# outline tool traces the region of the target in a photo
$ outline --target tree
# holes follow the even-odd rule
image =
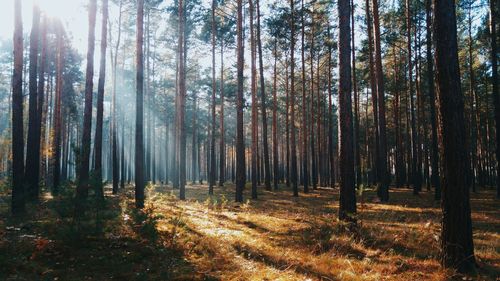
[[[94,143],[95,149],[94,147],[95,166],[94,168],[95,176],[99,184],[96,188],[96,192],[99,197],[104,197],[102,182],[102,153],[103,119],[103,114],[104,90],[106,67],[107,30],[108,14],[108,0],[102,0],[101,44],[100,47],[100,63],[97,98],[97,113],[95,137]],[[113,180],[113,191],[116,192],[118,185],[117,181]],[[112,162],[116,164],[116,159]],[[117,152],[115,148],[113,152]]]
[[[257,105],[256,90],[257,92],[256,85],[257,74],[256,69],[256,43],[254,25],[254,5],[252,0],[249,0],[250,33],[251,71],[251,100],[252,104],[251,115],[251,134],[252,138],[251,145],[251,171],[252,193],[252,199],[257,199],[257,168],[258,148],[257,150],[258,137],[257,133],[258,129],[258,119],[257,115],[258,111]]]
[[[432,0],[426,0],[426,45],[428,90],[430,103],[431,133],[431,168],[432,172],[431,179],[431,183],[435,189],[435,200],[440,200],[441,196],[439,177],[439,155],[438,142],[437,129],[436,108],[436,103],[434,81],[434,70],[432,54],[432,29],[431,4]]]
[[[372,0],[373,15],[375,56],[375,70],[377,98],[378,110],[378,133],[379,139],[378,158],[379,162],[377,164],[379,185],[377,193],[381,201],[386,202],[389,198],[389,184],[390,178],[387,169],[387,154],[386,131],[385,101],[384,86],[384,79],[382,65],[381,49],[380,28],[378,6],[378,0]]]
[[[144,131],[143,122],[144,116],[143,107],[144,73],[143,42],[143,36],[144,4],[144,0],[138,0],[137,4],[136,39],[136,66],[137,70],[136,75],[136,117],[135,148],[135,204],[137,208],[143,208],[145,199],[144,190],[145,181],[144,178]]]
[[[304,6],[304,0],[302,0],[301,3],[301,53],[302,75],[302,137],[302,166],[303,171],[302,173],[303,183],[303,187],[304,193],[309,193],[309,181],[308,164],[309,162],[307,142],[307,137],[309,134],[307,125],[308,125],[307,111],[306,88],[306,84],[305,61],[305,39],[304,41],[305,33],[305,26],[304,15],[305,11]]]
[[[82,142],[81,149],[79,178],[76,193],[77,199],[80,200],[87,198],[88,194],[89,168],[91,137],[92,108],[93,90],[93,83],[94,65],[93,65],[95,41],[96,4],[96,0],[89,0],[89,27],[88,38],[87,61],[86,71],[85,94],[84,117],[83,123]]]
[[[293,191],[293,196],[298,197],[297,165],[296,141],[295,118],[295,61],[294,57],[295,47],[295,17],[294,0],[290,0],[290,8],[291,12],[290,27],[291,34],[290,45],[290,106],[291,114],[290,118],[291,142],[291,180]]]
[[[117,117],[116,110],[116,99],[117,65],[118,53],[120,45],[121,39],[122,11],[123,1],[121,0],[119,2],[119,10],[117,28],[118,28],[117,35],[117,39],[114,52],[113,53],[113,48],[110,48],[111,59],[112,63],[112,119],[112,140],[113,182],[113,193],[116,194],[118,190],[118,179],[119,175],[121,176],[120,183],[121,188],[124,188],[125,182],[125,167],[124,144],[124,131],[125,123],[122,124],[121,164],[121,171],[118,173],[117,139],[117,125],[116,121]],[[111,26],[109,31],[111,31]]]
[[[454,0],[433,0],[435,12],[434,21],[435,54],[440,122],[439,132],[443,175],[441,179],[442,195],[441,205],[443,214],[441,236],[441,262],[443,266],[456,269],[460,272],[465,272],[473,270],[475,266],[474,250],[472,236],[471,214],[469,198],[469,182],[467,178],[469,174],[469,157],[467,152],[463,96],[461,90],[460,74],[458,60],[457,31],[456,23],[455,4]]]
[[[14,13],[14,28],[13,45],[14,64],[12,80],[12,167],[12,201],[11,210],[14,215],[20,214],[25,211],[25,195],[23,183],[24,169],[24,151],[23,128],[23,91],[22,87],[23,77],[23,31],[21,9],[21,0],[15,0]]]
[[[352,123],[351,84],[350,49],[350,0],[338,0],[339,27],[339,111],[340,133],[339,137],[340,145],[339,157],[340,177],[340,191],[339,218],[344,221],[356,224],[356,201],[354,183],[353,141],[352,136],[353,132]]]
[[[259,67],[260,89],[261,106],[262,124],[262,134],[263,142],[264,162],[265,186],[267,190],[271,190],[271,182],[270,161],[268,141],[268,131],[266,105],[266,100],[265,83],[264,72],[263,57],[261,35],[260,4],[260,0],[255,0],[256,4],[256,9],[257,15],[256,36],[257,44],[259,59]]]
[[[421,172],[420,167],[418,164],[418,141],[416,121],[415,106],[413,92],[412,49],[411,45],[412,41],[411,34],[412,30],[411,7],[411,0],[406,0],[406,13],[407,35],[408,68],[408,86],[408,94],[410,101],[411,129],[411,138],[412,160],[412,165],[411,163],[412,170],[411,174],[412,178],[413,188],[413,192],[416,196],[420,192],[421,186]]]
[[[498,0],[495,6],[495,0],[490,0],[490,37],[491,51],[492,81],[492,93],[494,100],[494,106],[496,133],[496,149],[497,171],[497,176],[500,175],[500,100],[498,84],[499,84],[498,73],[498,61],[497,38],[496,30],[497,28],[496,21],[499,15],[498,12]],[[497,185],[497,198],[500,198],[500,180],[497,179],[496,183]]]
[[[62,119],[62,102],[63,80],[63,56],[64,52],[63,43],[63,27],[61,22],[58,22],[56,29],[57,46],[56,67],[56,83],[55,96],[54,119],[53,135],[54,139],[52,145],[52,150],[54,151],[53,168],[53,179],[52,183],[53,185],[52,190],[53,194],[58,194],[60,181],[61,155]]]
[[[211,105],[211,129],[210,152],[209,180],[209,194],[213,194],[213,189],[215,184],[216,172],[215,146],[216,118],[216,103],[215,99],[216,91],[215,61],[215,41],[216,25],[215,18],[216,0],[212,0],[211,24],[212,54],[212,82]]]
[[[185,200],[186,169],[186,139],[185,116],[186,83],[186,73],[185,66],[186,62],[185,57],[185,19],[184,10],[185,6],[183,0],[179,0],[178,16],[179,20],[179,27],[178,50],[179,54],[178,58],[179,60],[179,77],[178,81],[179,101],[178,113],[179,123],[179,133],[178,137],[179,153],[178,163],[179,169],[179,191],[180,189],[179,198]]]
[[[243,109],[244,105],[243,100],[243,73],[244,65],[243,34],[242,19],[243,21],[242,8],[242,0],[237,0],[237,107],[236,111],[237,115],[236,142],[236,185],[235,202],[243,202],[243,191],[246,179],[245,178],[245,148],[243,128]]]
[[[25,178],[27,183],[25,192],[27,200],[37,201],[39,190],[38,185],[39,175],[34,173],[39,165],[39,146],[35,144],[40,142],[40,138],[37,127],[38,123],[37,120],[38,116],[37,83],[38,51],[39,39],[39,34],[40,10],[37,4],[33,4],[33,18],[30,39],[29,79],[29,116],[28,129]]]

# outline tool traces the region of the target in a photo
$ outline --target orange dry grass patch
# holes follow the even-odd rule
[[[223,280],[445,280],[453,274],[442,269],[438,263],[439,245],[440,217],[439,205],[433,201],[432,194],[423,192],[420,196],[414,197],[409,190],[404,189],[391,191],[391,202],[387,204],[376,203],[374,193],[365,193],[363,206],[358,205],[359,228],[356,236],[345,230],[344,226],[337,221],[338,191],[322,188],[294,199],[289,190],[261,191],[258,200],[250,200],[243,204],[232,204],[234,186],[217,189],[214,196],[207,197],[207,186],[195,185],[187,188],[187,201],[179,201],[173,196],[152,196],[151,201],[166,218],[175,218],[182,220],[182,228],[176,226],[174,243],[184,250],[187,259],[203,273]],[[491,205],[483,203],[494,195],[490,192],[482,192],[472,197],[477,257],[481,266],[475,280],[494,280],[500,266],[499,257],[498,221],[500,214]],[[159,223],[159,229],[171,234],[173,230],[171,221],[165,219]],[[176,193],[167,187],[157,187],[156,194]]]

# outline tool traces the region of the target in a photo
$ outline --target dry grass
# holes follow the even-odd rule
[[[440,210],[431,193],[425,191],[415,198],[408,189],[391,190],[390,204],[379,204],[373,191],[366,192],[358,206],[358,231],[354,234],[337,220],[338,202],[338,190],[322,188],[294,199],[290,190],[283,188],[275,192],[260,190],[259,200],[248,200],[242,204],[233,203],[234,186],[228,184],[225,188],[216,188],[213,196],[207,196],[207,186],[197,185],[187,187],[187,201],[176,200],[177,191],[167,186],[149,186],[147,192],[148,198],[144,212],[135,212],[133,206],[133,188],[128,188],[118,196],[108,196],[108,205],[99,213],[100,219],[96,220],[91,213],[86,223],[88,228],[96,230],[79,233],[78,243],[66,227],[72,223],[72,216],[64,216],[63,198],[45,198],[39,206],[20,221],[9,217],[6,205],[0,206],[0,279],[24,280],[105,280],[352,280],[497,280],[500,273],[500,212],[492,191],[481,190],[478,194],[472,194],[474,238],[479,269],[474,276],[459,276],[441,268],[438,261],[439,248]],[[250,198],[248,188],[244,198]]]
[[[320,188],[308,194],[301,194],[299,198],[293,198],[289,189],[275,192],[261,191],[258,200],[248,201],[244,204],[233,204],[233,186],[215,190],[215,195],[207,198],[206,186],[188,186],[186,202],[175,200],[176,191],[162,186],[150,191],[150,204],[154,204],[156,212],[163,214],[166,218],[175,217],[182,219],[184,227],[177,231],[178,239],[175,243],[184,249],[187,259],[203,272],[207,272],[221,280],[437,280],[455,279],[466,280],[495,280],[500,271],[500,213],[493,192],[485,191],[472,195],[472,201],[476,255],[480,267],[476,276],[456,276],[451,272],[441,269],[438,260],[439,248],[440,214],[439,204],[433,201],[433,194],[425,192],[415,198],[408,189],[395,190],[391,191],[391,202],[387,204],[378,203],[373,192],[364,193],[364,204],[358,204],[360,228],[355,236],[337,220],[338,191]],[[168,229],[168,219],[159,221],[159,228]],[[170,196],[158,196],[158,194],[170,194]]]

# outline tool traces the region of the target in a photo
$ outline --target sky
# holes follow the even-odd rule
[[[22,0],[23,32],[28,32],[31,30],[32,20],[32,9],[34,1],[38,3],[42,12],[52,17],[56,17],[61,19],[65,27],[72,34],[72,44],[80,53],[84,53],[86,48],[86,35],[88,31],[88,15],[85,4],[89,1],[81,0]],[[0,17],[1,21],[0,28],[0,37],[3,39],[12,38],[13,34],[14,20],[14,0],[0,0],[2,3],[0,11]]]

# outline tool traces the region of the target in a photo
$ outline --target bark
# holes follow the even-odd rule
[[[112,100],[112,106],[113,110],[112,115],[112,139],[113,174],[113,193],[116,194],[118,190],[118,179],[121,175],[120,185],[123,189],[124,185],[124,146],[124,125],[122,126],[121,165],[121,170],[122,171],[118,172],[119,163],[118,165],[117,138],[117,128],[116,121],[117,117],[116,112],[116,93],[117,71],[117,59],[121,38],[121,32],[122,10],[123,1],[120,0],[119,5],[119,9],[117,39],[114,56],[113,57],[113,52],[111,47],[110,49],[111,53],[112,65],[112,81],[113,85]]]
[[[179,63],[179,79],[178,83],[179,97],[179,110],[178,114],[179,122],[179,134],[178,138],[179,152],[178,164],[179,170],[179,199],[185,200],[186,169],[186,141],[185,118],[186,81],[186,70],[185,66],[186,62],[185,57],[185,23],[186,19],[184,13],[184,0],[179,0],[179,10],[178,14],[179,22],[179,37],[178,41]]]
[[[261,104],[262,126],[262,132],[264,160],[264,177],[265,186],[267,190],[271,190],[271,181],[270,162],[268,138],[267,112],[265,87],[264,72],[263,57],[261,37],[260,8],[260,0],[256,0],[257,18],[256,35],[258,52],[259,58],[259,72],[260,84]]]
[[[497,174],[497,178],[500,174],[500,100],[498,84],[499,84],[498,73],[498,61],[497,38],[497,26],[496,21],[499,17],[498,6],[498,1],[490,0],[490,36],[491,52],[492,78],[492,93],[494,100],[494,105],[496,136],[496,146]],[[497,179],[496,186],[497,184],[497,198],[500,198],[500,180]]]
[[[434,20],[434,33],[436,45],[436,72],[437,76],[440,129],[439,136],[442,164],[442,173],[441,177],[442,195],[441,207],[443,212],[441,238],[441,262],[443,266],[455,269],[462,273],[475,269],[475,263],[469,198],[468,163],[469,159],[466,144],[466,138],[463,97],[461,87],[458,56],[456,18],[455,11],[455,2],[451,0],[434,0],[435,15]]]
[[[350,49],[350,0],[338,0],[339,27],[339,114],[340,132],[339,136],[340,144],[340,190],[339,219],[356,224],[356,204],[354,174],[354,161],[352,133],[353,133],[352,122],[351,84]]]
[[[277,101],[277,43],[275,40],[274,45],[274,56],[273,79],[273,121],[272,125],[273,145],[273,186],[274,190],[278,190],[279,172],[278,148],[277,125],[278,122],[277,117],[277,110],[278,106]]]
[[[94,171],[97,182],[98,181],[99,185],[95,187],[97,196],[104,197],[102,181],[102,160],[103,126],[103,114],[104,90],[106,67],[107,30],[108,14],[108,0],[102,0],[101,44],[100,47],[100,64],[98,85],[97,98],[97,112],[96,127],[94,143],[95,149],[94,147],[95,164]],[[113,192],[117,192],[117,181],[113,181]],[[113,163],[116,163],[116,159],[113,158]],[[112,151],[116,152],[116,148]],[[113,157],[117,156],[113,153]]]
[[[24,178],[24,146],[23,123],[23,91],[22,87],[23,81],[23,31],[21,9],[21,0],[14,1],[14,25],[13,46],[14,64],[12,80],[12,186],[12,201],[11,210],[14,215],[24,213],[25,209],[25,193],[23,184]]]
[[[301,12],[301,52],[302,74],[302,136],[302,151],[303,187],[304,193],[309,193],[309,178],[308,165],[309,159],[308,155],[307,136],[309,135],[308,128],[307,108],[306,91],[306,82],[305,59],[305,39],[304,41],[305,33],[305,26],[304,15],[305,11],[304,6],[304,0],[301,0],[302,11]]]
[[[245,174],[245,148],[243,126],[243,110],[244,106],[243,101],[243,73],[244,65],[243,32],[242,22],[243,18],[242,11],[242,0],[237,0],[237,120],[236,143],[236,187],[235,202],[243,202],[243,191],[246,179]]]
[[[224,40],[222,36],[221,41],[221,54],[220,58],[221,62],[220,79],[220,163],[219,182],[219,186],[223,186],[225,181],[226,154],[225,153],[226,148],[225,143],[225,138],[224,115]]]
[[[38,185],[39,175],[34,173],[39,165],[39,146],[35,144],[40,142],[39,129],[37,125],[39,126],[38,118],[37,81],[38,54],[39,36],[40,9],[37,4],[33,4],[33,18],[30,39],[29,80],[29,110],[28,133],[27,140],[26,163],[26,171],[25,178],[27,183],[25,192],[27,200],[34,201],[38,201],[39,189]]]
[[[90,0],[89,13],[89,27],[88,40],[87,61],[86,72],[85,95],[84,115],[83,126],[81,151],[80,162],[81,160],[80,168],[79,179],[76,191],[77,200],[82,200],[87,198],[88,194],[90,154],[92,118],[93,81],[94,67],[93,61],[94,57],[95,39],[96,6],[96,0]]]
[[[62,126],[62,103],[63,71],[63,55],[64,51],[63,46],[63,28],[60,22],[57,27],[57,32],[56,36],[57,40],[56,71],[56,79],[55,102],[54,113],[53,142],[52,151],[54,152],[53,165],[53,170],[52,193],[57,195],[59,190],[61,165],[61,148]]]
[[[144,187],[145,183],[144,174],[144,129],[143,122],[144,116],[143,107],[144,73],[143,42],[143,36],[144,4],[144,0],[138,0],[137,4],[136,41],[136,101],[135,148],[135,202],[136,208],[142,209],[144,206],[145,195],[144,194]]]
[[[379,185],[378,187],[377,194],[382,202],[387,202],[389,199],[389,187],[390,177],[388,172],[387,155],[386,130],[385,102],[384,83],[384,79],[382,66],[381,47],[380,28],[378,8],[378,0],[372,0],[375,47],[375,70],[376,84],[378,112],[378,124],[379,146],[378,151],[379,155],[378,157],[379,161],[377,165]]]
[[[257,162],[258,152],[257,145],[258,139],[257,132],[258,128],[257,111],[256,82],[256,53],[254,23],[254,8],[253,1],[249,0],[250,33],[251,61],[251,100],[252,104],[251,113],[251,130],[252,140],[251,145],[252,149],[251,154],[251,170],[252,192],[252,199],[257,199]]]
[[[377,95],[375,68],[374,55],[373,25],[371,17],[371,11],[370,4],[369,0],[366,0],[366,9],[367,31],[368,35],[369,57],[369,62],[370,84],[371,90],[372,106],[374,125],[374,133],[375,143],[373,147],[372,155],[374,155],[374,161],[372,169],[373,176],[373,180],[376,181],[378,180],[378,173],[377,169],[380,165],[379,156],[379,135],[378,131],[379,125],[378,102]]]
[[[435,200],[440,200],[441,194],[439,177],[439,152],[438,147],[437,124],[438,121],[436,117],[436,104],[434,80],[434,70],[432,54],[432,17],[431,15],[432,11],[431,4],[432,0],[426,0],[426,28],[427,32],[426,39],[427,74],[428,84],[428,92],[430,104],[431,132],[431,184],[434,186],[435,190],[434,196]]]
[[[210,149],[209,182],[209,194],[213,194],[213,189],[215,184],[216,172],[215,146],[216,118],[216,88],[215,65],[215,36],[216,30],[215,15],[216,1],[212,0],[212,13],[211,24],[212,32],[211,36],[212,42],[212,82],[211,105],[211,132]]]
[[[290,63],[290,106],[291,112],[290,116],[291,144],[291,181],[293,189],[293,196],[296,197],[298,196],[297,168],[296,138],[295,121],[295,71],[294,73],[295,65],[294,53],[295,51],[295,24],[294,19],[295,15],[294,4],[294,0],[290,0],[291,16],[291,21],[290,25],[291,33],[291,41],[290,48],[291,52]]]
[[[406,0],[406,12],[407,34],[407,41],[408,63],[408,81],[409,85],[408,90],[408,94],[410,101],[411,129],[411,148],[412,152],[411,163],[411,174],[413,186],[413,194],[417,195],[420,191],[421,187],[421,180],[420,169],[418,165],[418,146],[415,107],[413,92],[412,52],[412,48],[411,44],[412,42],[411,33],[412,29],[411,18],[412,16],[411,11],[410,0]]]
[[[34,187],[37,189],[32,189],[34,196],[38,197],[39,193],[40,169],[40,156],[41,158],[40,149],[41,145],[44,139],[42,132],[42,124],[45,128],[45,122],[43,122],[44,112],[46,113],[44,105],[45,78],[45,74],[47,71],[47,23],[48,19],[46,17],[42,24],[41,33],[42,39],[41,44],[42,48],[40,56],[39,76],[38,85],[38,89],[37,116],[35,128],[36,128],[36,136],[34,137],[36,140],[34,149],[35,151],[33,162],[37,164],[33,166],[32,172],[34,177],[36,177],[36,184]],[[33,183],[35,180],[33,177]]]
[[[351,0],[351,33],[352,55],[352,77],[354,101],[354,133],[353,137],[355,156],[355,169],[356,183],[356,187],[359,187],[361,183],[361,160],[360,156],[359,121],[359,95],[357,86],[356,67],[355,44],[355,9],[354,2],[355,1]]]

